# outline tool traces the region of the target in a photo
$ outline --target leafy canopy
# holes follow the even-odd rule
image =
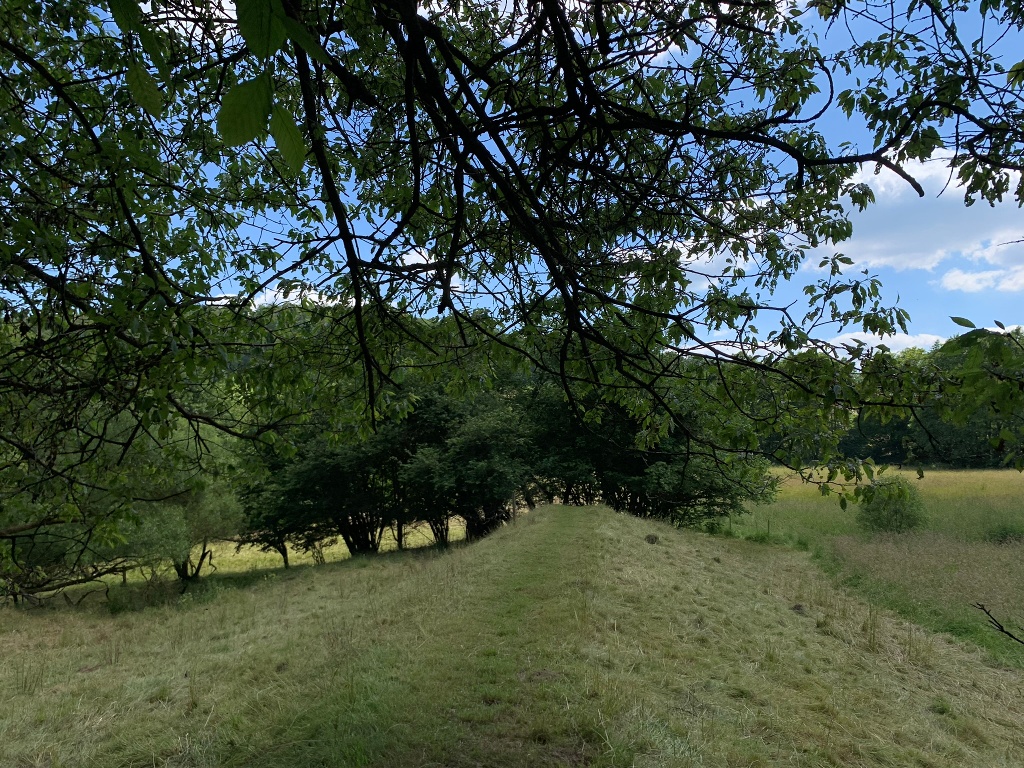
[[[893,387],[863,349],[836,350],[823,341],[850,327],[883,334],[905,327],[906,313],[884,305],[874,277],[843,272],[850,260],[832,249],[851,233],[845,208],[871,204],[872,192],[853,175],[865,163],[896,171],[912,185],[910,161],[947,158],[969,200],[1021,199],[1022,158],[1020,8],[1015,2],[853,4],[637,0],[409,2],[405,0],[195,2],[176,0],[39,3],[8,0],[0,17],[0,194],[4,236],[0,245],[0,406],[4,413],[0,464],[14,493],[55,474],[69,477],[112,437],[113,419],[131,421],[125,444],[148,432],[159,440],[205,423],[234,434],[271,440],[279,428],[333,408],[332,430],[409,410],[401,385],[405,368],[456,364],[467,347],[489,347],[492,355],[523,355],[584,398],[595,391],[643,420],[652,439],[672,431],[673,401],[665,381],[681,378],[680,359],[700,356],[720,366],[712,400],[733,411],[712,440],[734,451],[775,452],[757,425],[805,424],[800,451],[840,409],[917,402],[929,383]],[[774,306],[771,292],[813,253],[821,269],[802,306]],[[747,412],[733,389],[740,380],[772,394]],[[867,137],[854,146],[825,129],[848,117]],[[452,321],[443,334],[424,329],[422,318],[438,311]],[[291,301],[253,308],[269,289]],[[402,353],[418,345],[431,362]]]

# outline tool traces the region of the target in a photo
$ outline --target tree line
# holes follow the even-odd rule
[[[139,568],[155,571],[169,566],[184,584],[196,580],[212,558],[211,544],[223,540],[279,553],[287,568],[289,549],[315,554],[340,540],[353,555],[376,552],[388,530],[400,549],[411,526],[427,526],[436,545],[448,546],[453,522],[458,521],[468,540],[481,538],[538,503],[592,504],[601,501],[622,512],[689,525],[742,511],[744,503],[770,498],[775,487],[767,459],[711,450],[687,438],[709,427],[706,416],[695,411],[690,422],[654,441],[643,435],[643,423],[619,405],[570,403],[558,383],[520,368],[509,368],[498,378],[480,380],[477,386],[450,391],[443,383],[426,378],[407,393],[409,413],[380,420],[375,430],[339,432],[325,417],[282,430],[273,444],[211,438],[202,472],[190,473],[154,445],[147,456],[133,446],[131,463],[137,479],[120,498],[93,499],[65,521],[37,525],[7,536],[1,590],[8,596],[33,595]],[[156,496],[150,484],[148,500],[129,497],[155,478],[163,484]]]
[[[645,416],[582,382],[566,383],[510,354],[465,354],[455,377],[411,346],[393,352],[405,358],[402,376],[388,393],[390,408],[375,414],[371,428],[361,400],[340,400],[309,417],[279,424],[259,441],[231,435],[211,427],[134,440],[117,449],[118,429],[130,429],[130,418],[110,426],[110,439],[87,464],[68,463],[66,474],[18,491],[25,476],[10,466],[0,473],[8,497],[0,510],[0,593],[9,596],[35,595],[139,569],[152,573],[168,569],[185,585],[210,567],[214,541],[228,541],[279,553],[287,567],[289,550],[314,553],[340,540],[352,554],[377,552],[388,530],[400,549],[411,526],[425,526],[436,545],[447,546],[455,522],[470,541],[486,535],[537,503],[606,504],[621,512],[693,526],[743,511],[746,505],[771,498],[775,487],[772,463],[804,472],[840,455],[851,478],[862,463],[940,463],[950,466],[997,466],[1009,460],[1005,436],[1020,429],[1019,413],[999,406],[1007,397],[992,388],[1012,387],[1024,365],[1023,334],[990,335],[971,331],[929,351],[911,350],[887,358],[887,367],[861,371],[860,387],[912,380],[934,394],[906,407],[832,408],[799,386],[773,386],[746,366],[723,368],[719,360],[677,359],[671,385]],[[785,361],[799,381],[835,379],[835,360],[810,349]],[[223,413],[257,407],[229,372],[203,394],[219,393]],[[331,319],[334,308],[296,309],[294,334],[306,336]],[[458,331],[451,319],[420,320],[419,334],[440,339]],[[286,350],[270,345],[238,365],[268,369]],[[822,484],[857,499],[871,486],[843,487],[842,471]],[[319,378],[318,385],[329,392],[351,392],[350,383]],[[357,374],[339,366],[338,379]]]
[[[992,468],[1014,465],[1014,440],[1022,425],[1022,413],[1001,401],[1001,389],[1021,391],[1020,371],[1024,358],[1020,349],[1024,333],[1016,328],[1006,336],[1006,345],[995,348],[992,361],[984,358],[986,347],[975,347],[968,339],[956,338],[946,343],[936,343],[930,350],[908,349],[897,356],[900,367],[915,379],[933,381],[934,395],[916,407],[858,414],[839,447],[844,455],[871,459],[880,464],[911,465],[934,465],[951,468]]]

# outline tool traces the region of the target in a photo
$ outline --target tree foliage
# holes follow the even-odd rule
[[[976,4],[907,2],[854,8],[842,2],[601,2],[463,0],[419,6],[405,0],[357,0],[340,4],[291,0],[44,2],[9,0],[0,16],[0,123],[8,140],[0,154],[0,463],[4,540],[57,514],[68,484],[110,488],[95,459],[110,450],[119,468],[137,440],[189,440],[201,456],[204,425],[270,445],[316,415],[327,434],[365,429],[410,412],[409,370],[445,366],[455,388],[473,383],[459,364],[469,350],[485,350],[495,362],[517,355],[556,378],[576,403],[620,409],[638,423],[640,444],[651,446],[683,430],[692,398],[678,398],[679,381],[714,403],[707,428],[686,436],[688,451],[830,462],[844,473],[858,468],[839,459],[832,427],[853,409],[914,408],[937,390],[929,381],[862,347],[839,350],[824,341],[846,328],[884,334],[905,327],[906,312],[886,305],[871,274],[845,274],[851,260],[834,250],[850,233],[847,208],[871,204],[872,191],[853,177],[863,163],[894,171],[916,188],[912,162],[942,157],[972,202],[1021,197],[1020,4],[996,0]],[[971,385],[990,393],[1000,409],[1020,409],[1019,377],[998,372],[1009,337],[979,332],[968,340],[990,361]],[[770,296],[812,255],[821,262],[802,306],[777,306]],[[847,117],[870,137],[851,143],[826,128]],[[447,322],[427,329],[422,319],[437,311]],[[705,361],[695,382],[685,360]],[[752,385],[766,397],[744,397]]]
[[[688,444],[686,434],[671,435],[651,445],[638,442],[643,426],[620,407],[603,407],[600,422],[585,423],[573,410],[563,391],[547,377],[526,376],[454,395],[435,385],[416,392],[416,407],[408,417],[382,423],[374,434],[327,440],[313,430],[291,437],[299,451],[285,461],[270,451],[251,470],[253,479],[244,494],[248,516],[247,531],[240,541],[279,551],[287,564],[287,545],[311,552],[341,537],[352,554],[377,551],[382,533],[390,526],[399,536],[406,525],[427,523],[437,544],[448,545],[450,521],[459,519],[469,541],[480,538],[515,518],[518,508],[538,502],[588,503],[605,502],[618,511],[688,525],[743,511],[744,503],[769,499],[775,487],[766,462],[745,455],[711,454]],[[586,411],[593,421],[597,409]],[[697,429],[694,418],[687,429]]]
[[[993,468],[1013,463],[1018,450],[1022,413],[1017,404],[1024,387],[1024,348],[1020,329],[1004,334],[976,330],[934,347],[928,352],[912,349],[898,355],[896,359],[909,376],[926,383],[931,396],[922,398],[917,406],[857,418],[839,447],[846,455],[873,458],[877,463],[910,464],[935,464],[959,468]]]

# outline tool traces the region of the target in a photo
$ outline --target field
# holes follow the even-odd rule
[[[813,550],[824,566],[865,599],[894,610],[932,630],[952,633],[985,647],[998,663],[1021,664],[1020,651],[988,626],[984,615],[972,605],[981,602],[1015,630],[1017,619],[1024,619],[1024,475],[1012,470],[981,471],[929,471],[919,480],[916,473],[905,473],[918,486],[925,501],[927,520],[921,531],[899,535],[867,536],[857,529],[853,507],[842,512],[835,496],[823,498],[815,486],[787,479],[776,502],[733,520],[728,533],[755,540],[787,543]]]
[[[1024,763],[1024,671],[993,665],[989,653],[945,635],[935,635],[841,589],[801,550],[678,530],[595,508],[542,508],[477,544],[273,570],[222,554],[217,573],[169,604],[113,614],[99,602],[0,612],[0,692],[0,765],[20,767],[275,766],[1016,766]]]

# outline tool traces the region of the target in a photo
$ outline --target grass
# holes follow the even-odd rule
[[[1008,639],[994,632],[973,604],[981,601],[1013,628],[1021,614],[1021,597],[1024,593],[1024,476],[1012,470],[930,471],[919,481],[915,473],[908,473],[925,500],[927,521],[921,530],[897,535],[868,536],[857,529],[854,506],[841,510],[835,497],[821,497],[816,487],[788,480],[776,502],[754,509],[751,515],[732,521],[732,534],[745,538],[795,545],[814,550],[830,572],[861,595],[935,631],[948,632],[983,646],[995,663],[1021,666],[1024,656]]]
[[[66,590],[71,601],[87,600],[102,594],[114,611],[132,610],[178,598],[181,588],[175,581],[175,573],[169,563],[157,569],[146,568],[130,570],[122,580],[131,588],[121,589],[121,577],[109,577],[100,588],[94,584]],[[204,578],[199,589],[208,589],[210,585],[243,584],[276,572],[283,567],[282,557],[275,551],[263,551],[249,546],[238,548],[233,543],[217,542],[210,545],[213,556],[202,572],[203,577],[216,575],[212,581]],[[433,546],[435,542],[426,524],[406,526],[404,547],[413,550]],[[350,559],[351,555],[343,542],[339,540],[322,549],[324,563],[336,563]],[[301,568],[315,565],[316,561],[312,552],[302,552],[289,545],[289,562],[291,567]],[[387,529],[381,541],[380,553],[384,554],[398,551],[392,529]],[[456,519],[451,521],[450,542],[457,544],[465,539],[465,527]]]
[[[172,604],[112,615],[101,604],[0,612],[0,688],[11,705],[0,708],[0,765],[24,767],[233,766],[767,766],[1007,766],[1024,764],[1024,672],[988,666],[978,651],[932,634],[837,589],[802,552],[687,532],[593,508],[547,508],[471,546],[354,559],[313,567],[232,574],[228,556],[203,589]]]

